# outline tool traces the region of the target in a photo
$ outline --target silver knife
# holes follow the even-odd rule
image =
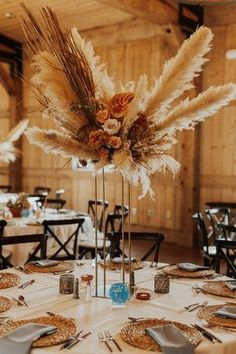
[[[72,341],[73,342],[69,344],[66,349],[70,349],[71,348],[79,342],[83,340],[89,335],[93,332],[91,331],[90,331],[85,334],[81,336],[80,336]]]
[[[216,341],[220,343],[222,343],[222,340],[217,337],[213,334],[205,329],[206,328],[199,326],[201,325],[196,324],[192,325],[197,329],[204,335],[209,339],[211,340],[210,337]]]
[[[73,336],[66,341],[60,348],[60,350],[66,349],[72,342],[80,336],[83,331],[82,329],[81,331],[80,331],[74,336]]]

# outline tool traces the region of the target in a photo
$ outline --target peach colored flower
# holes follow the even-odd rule
[[[123,93],[119,93],[114,95],[109,104],[109,108],[111,112],[112,116],[113,116],[116,118],[122,118],[127,111],[128,111],[129,105],[133,99],[134,98],[134,94],[131,92],[125,92]]]
[[[121,124],[117,119],[113,119],[109,118],[110,119],[107,119],[103,125],[103,130],[109,134],[112,135],[118,133],[119,129],[120,131]]]
[[[99,110],[96,114],[96,119],[99,123],[104,124],[104,122],[108,119],[110,114],[109,113],[108,109],[104,108],[106,109]]]
[[[116,136],[110,136],[108,140],[108,146],[109,144],[112,148],[116,149],[119,149],[122,145],[122,139],[120,137]]]
[[[96,149],[100,148],[101,146],[106,144],[107,142],[107,135],[104,131],[100,130],[95,130],[97,131],[93,131],[89,134],[89,138],[88,145],[93,148]]]

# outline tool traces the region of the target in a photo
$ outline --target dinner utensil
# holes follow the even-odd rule
[[[222,343],[222,340],[220,339],[216,336],[210,332],[208,331],[203,327],[198,324],[192,324],[193,327],[199,330],[202,334],[203,335],[207,338],[213,343],[217,342]]]
[[[23,289],[30,285],[31,285],[36,281],[33,279],[28,281],[27,281],[19,286],[17,287]]]
[[[88,332],[81,336],[79,336],[72,341],[66,348],[66,349],[70,349],[75,345],[86,338],[88,336],[93,332],[91,331]]]
[[[30,272],[26,270],[21,266],[15,266],[14,269],[15,269],[26,274],[30,274]]]
[[[75,264],[79,267],[85,265],[85,263],[83,262],[79,262]]]
[[[194,304],[190,304],[186,306],[184,306],[184,310],[185,309],[189,311],[191,308],[196,306],[200,304],[198,303],[192,303]]]
[[[194,284],[192,287],[192,289],[196,291],[196,293],[200,293],[200,292],[206,295],[207,294],[206,291],[201,288],[198,284]]]
[[[76,339],[82,334],[83,330],[80,331],[70,338],[60,347],[60,350],[66,349],[73,341],[74,340]]]
[[[70,270],[67,271],[65,269],[64,271],[62,270],[55,271],[51,274],[55,275],[59,275],[66,274],[74,272],[74,269]]]
[[[187,311],[191,312],[200,307],[202,307],[207,306],[208,302],[209,301],[204,301],[204,302],[195,306],[192,307]]]
[[[114,339],[109,330],[105,330],[104,332],[105,336],[106,339],[112,341],[120,352],[122,352],[122,350],[120,346],[115,339]]]
[[[227,327],[218,325],[211,324],[206,321],[207,320],[201,319],[201,322],[203,326],[212,329],[210,328],[215,329],[220,329],[225,331],[228,332],[236,333],[236,328],[231,327]]]
[[[132,317],[128,317],[128,319],[132,322],[136,322],[140,320],[148,320],[152,318],[138,317],[140,318]],[[160,320],[164,320],[165,318],[165,316],[159,319]]]
[[[24,305],[28,307],[28,304],[27,304],[23,295],[19,295],[18,298],[18,300],[22,302]]]
[[[53,313],[54,312],[47,311],[46,313],[50,316],[58,316],[63,317],[67,319],[72,320],[74,321],[75,319],[71,317],[63,316],[62,315]]]
[[[98,333],[98,338],[100,342],[104,342],[110,352],[113,352],[112,348],[110,346],[107,341],[107,340],[102,333]]]
[[[178,263],[169,263],[171,264],[167,264],[163,266],[159,266],[159,268],[157,265],[156,270],[160,270],[170,266],[173,266],[177,264]]]
[[[18,298],[12,297],[12,300],[18,303],[17,304],[17,305],[22,306],[25,304]]]

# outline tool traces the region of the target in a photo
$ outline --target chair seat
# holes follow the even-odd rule
[[[213,246],[208,246],[208,253],[207,251],[207,247],[205,246],[204,245],[203,249],[206,254],[207,252],[209,256],[216,256],[217,251],[216,250],[216,246],[212,245]]]

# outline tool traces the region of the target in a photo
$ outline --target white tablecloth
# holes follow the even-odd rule
[[[198,322],[197,311],[188,312],[182,308],[190,303],[201,302],[207,299],[210,304],[220,304],[229,299],[209,295],[197,294],[191,289],[194,283],[202,284],[202,280],[189,280],[185,279],[171,280],[170,293],[165,295],[160,295],[153,293],[150,301],[143,301],[135,299],[131,299],[125,308],[113,308],[109,299],[99,298],[92,298],[92,302],[85,303],[81,289],[81,298],[78,300],[73,299],[71,295],[62,295],[58,293],[59,279],[59,275],[43,275],[35,274],[26,275],[13,270],[22,277],[21,282],[31,279],[36,279],[36,282],[23,290],[16,288],[0,290],[0,295],[4,296],[17,296],[23,293],[29,305],[29,308],[14,305],[6,314],[18,318],[31,318],[45,315],[46,311],[50,311],[64,316],[73,317],[77,326],[77,330],[92,330],[93,332],[88,338],[78,344],[70,350],[71,353],[90,354],[104,354],[108,353],[104,343],[99,343],[97,337],[97,333],[109,329],[121,346],[124,353],[133,353],[140,354],[149,352],[132,347],[122,341],[119,335],[120,329],[128,323],[128,316],[139,317],[151,317],[160,318],[164,316],[169,320],[173,320],[189,324]],[[217,343],[213,344],[204,338],[202,342],[195,350],[196,354],[236,354],[236,335],[219,329],[212,329],[212,332],[222,339],[222,344]],[[135,272],[135,276],[136,284],[141,288],[147,288],[153,290],[153,279],[155,272],[147,263],[144,268]],[[94,268],[88,263],[80,267],[75,266],[75,276],[79,276],[83,274],[94,274]],[[60,353],[59,346],[54,346],[49,348],[35,349],[31,352],[34,354],[41,354]],[[120,280],[120,273],[114,272],[107,272],[108,283],[112,283]],[[99,265],[99,284],[103,275],[103,270]]]

